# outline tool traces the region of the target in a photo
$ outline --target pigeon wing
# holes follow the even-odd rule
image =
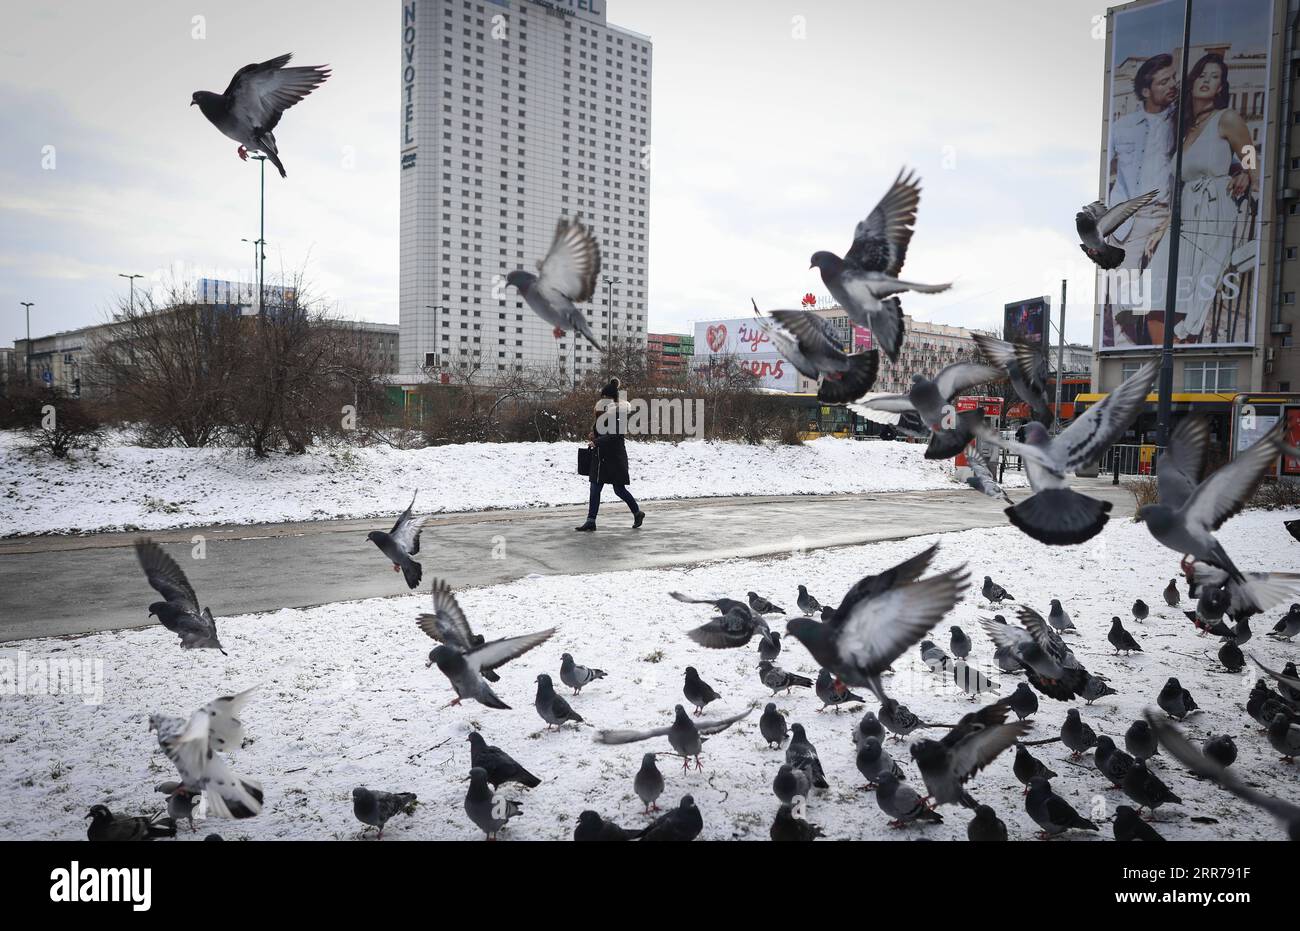
[[[414,493],[412,501],[399,517],[390,532],[390,537],[410,555],[416,555],[419,551],[419,540],[422,526],[426,518],[422,516],[418,517],[413,516],[413,509],[416,497]]]
[[[444,580],[438,580],[433,583],[431,594],[434,608],[434,614],[421,613],[416,625],[431,638],[456,648],[463,652],[469,652],[474,646],[472,632],[467,620],[454,595]]]
[[[538,283],[545,288],[557,291],[577,304],[591,299],[601,266],[601,256],[599,246],[594,237],[579,221],[561,218],[557,223],[554,239],[546,257],[539,265]]]
[[[1104,239],[1130,218],[1140,209],[1153,201],[1159,192],[1154,190],[1145,194],[1135,197],[1109,208],[1097,202],[1083,209],[1093,214],[1099,237]],[[1103,212],[1098,213],[1093,209],[1100,206]]]
[[[331,71],[320,66],[286,68],[291,58],[291,53],[260,63],[247,65],[236,72],[225,93],[228,106],[250,125],[263,132],[274,130],[285,110],[302,100],[329,77]]]
[[[752,707],[743,712],[720,720],[696,722],[696,730],[702,735],[710,735],[722,732],[734,724],[750,715],[754,709]]]
[[[836,616],[837,650],[842,659],[860,669],[883,670],[926,635],[954,606],[967,584],[969,577],[964,565],[954,570],[892,588],[880,595],[861,600]]]
[[[863,600],[882,594],[897,585],[909,583],[918,579],[925,572],[938,550],[938,543],[882,573],[865,576],[852,586],[846,594],[835,612],[836,618],[844,617],[854,605]]]
[[[1157,374],[1158,362],[1152,359],[1099,403],[1091,407],[1076,419],[1051,442],[1052,457],[1064,466],[1064,472],[1072,471],[1100,460],[1102,455],[1129,427],[1141,411]]]
[[[1189,524],[1197,525],[1217,530],[1226,520],[1240,512],[1268,472],[1272,470],[1284,446],[1282,438],[1285,424],[1280,420],[1266,435],[1226,465],[1216,471],[1197,487],[1182,509]]]
[[[854,410],[862,409],[883,411],[890,413],[902,414],[914,411],[914,407],[907,395],[882,395],[861,399],[852,406]]]
[[[492,641],[466,653],[465,657],[470,666],[481,670],[492,670],[519,656],[546,641],[555,633],[555,627],[534,633]]]
[[[593,738],[597,743],[608,744],[622,744],[636,742],[668,735],[672,729],[671,725],[646,731],[609,729],[597,731]]]
[[[983,728],[970,734],[958,742],[951,750],[951,772],[957,780],[964,783],[999,756],[1004,751],[1013,745],[1031,729],[1030,722],[1017,722],[1012,724],[1003,723]]]
[[[866,218],[857,224],[852,244],[844,258],[846,264],[859,270],[883,273],[894,278],[901,271],[913,231],[920,195],[920,185],[913,173],[903,170],[898,176],[889,190]]]
[[[149,583],[167,602],[178,605],[187,611],[197,616],[200,610],[197,597],[186,576],[174,559],[153,542],[149,540],[140,540],[135,543],[135,552]]]
[[[1207,420],[1200,416],[1192,416],[1182,420],[1174,430],[1167,449],[1160,457],[1157,467],[1157,478],[1160,503],[1175,508],[1180,508],[1193,495],[1203,472],[1205,453],[1209,438],[1209,425]]]
[[[796,339],[801,349],[810,354],[821,356],[831,356],[837,353],[843,353],[843,348],[828,321],[811,312],[798,310],[774,310],[769,314],[779,325]]]
[[[935,385],[940,394],[946,401],[950,401],[958,395],[978,385],[998,383],[1007,379],[1005,373],[992,366],[969,362],[956,362],[943,368],[934,379]]]

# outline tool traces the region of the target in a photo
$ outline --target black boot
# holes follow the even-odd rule
[[[595,521],[589,519],[582,525],[574,529],[577,531],[582,531],[584,532],[597,530]]]
[[[645,518],[645,513],[639,510],[634,513],[634,520],[633,529],[640,528]]]

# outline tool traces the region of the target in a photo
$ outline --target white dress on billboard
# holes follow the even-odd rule
[[[1230,146],[1220,134],[1219,125],[1224,110],[1218,110],[1207,121],[1195,141],[1184,149],[1182,170],[1181,225],[1178,271],[1178,297],[1171,303],[1186,316],[1175,325],[1174,337],[1181,341],[1199,341],[1229,262],[1234,224],[1237,218],[1237,208],[1229,192],[1230,170],[1232,159]]]

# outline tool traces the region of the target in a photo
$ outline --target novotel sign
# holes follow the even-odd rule
[[[403,99],[402,144],[402,168],[412,167],[415,159],[414,151],[416,147],[415,126],[415,103],[414,99],[416,80],[415,54],[416,50],[416,0],[409,0],[403,5],[402,28],[402,95]]]
[[[580,15],[586,18],[595,18],[603,22],[605,18],[605,12],[603,0],[529,0],[533,5],[545,8],[548,12],[562,16]]]

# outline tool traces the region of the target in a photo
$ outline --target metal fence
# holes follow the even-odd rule
[[[1101,474],[1140,475],[1154,475],[1156,465],[1163,448],[1150,444],[1133,445],[1112,445],[1102,457],[1099,470]]]

